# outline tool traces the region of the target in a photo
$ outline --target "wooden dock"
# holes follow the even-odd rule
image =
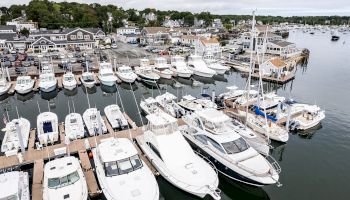
[[[90,197],[94,197],[98,195],[100,192],[100,190],[98,186],[97,181],[95,177],[93,171],[93,167],[92,169],[91,165],[87,152],[84,150],[80,150],[78,153],[82,168],[84,174],[86,179],[88,190],[89,195]]]
[[[40,88],[39,89],[39,84],[40,80],[39,79],[35,79],[35,84],[33,90],[33,91],[38,92]]]
[[[75,78],[78,86],[79,85],[80,87],[81,83],[81,80],[80,82],[81,75],[75,75]]]
[[[267,76],[262,76],[262,80],[268,82],[270,82],[280,84],[285,84],[290,81],[294,79],[295,77],[295,76],[294,72],[289,73],[291,74],[281,76],[280,78],[273,77]],[[257,79],[259,79],[259,73],[255,73],[251,74],[252,78]]]
[[[43,159],[39,159],[34,161],[33,179],[32,188],[32,199],[38,199],[38,200],[43,198],[43,188],[42,183],[43,185],[44,167],[44,163]]]
[[[16,81],[11,81],[11,86],[8,92],[9,95],[13,95],[15,92]]]
[[[62,89],[63,87],[63,79],[62,78],[64,77],[60,76],[55,78],[57,78],[57,81],[58,89]]]

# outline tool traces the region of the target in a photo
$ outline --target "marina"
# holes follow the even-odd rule
[[[294,192],[295,188],[305,192],[308,185],[311,191],[317,191],[321,184],[316,181],[337,179],[341,182],[347,180],[332,170],[333,176],[320,176],[331,168],[346,172],[346,167],[331,164],[332,156],[323,166],[323,154],[330,155],[329,150],[336,152],[346,150],[347,141],[342,134],[348,126],[348,119],[338,117],[347,113],[339,107],[349,96],[340,90],[346,87],[338,82],[346,79],[348,74],[339,74],[339,80],[331,79],[324,74],[335,74],[329,70],[328,64],[318,47],[319,42],[334,48],[337,52],[331,55],[332,61],[339,59],[340,51],[349,50],[348,46],[326,40],[327,36],[314,37],[301,31],[289,33],[288,41],[305,45],[312,53],[306,65],[296,65],[294,73],[285,75],[278,70],[271,73],[281,78],[264,77],[259,73],[251,73],[251,81],[246,74],[224,67],[215,60],[192,55],[188,58],[188,68],[183,66],[173,69],[166,59],[158,59],[158,67],[151,65],[148,59],[136,58],[139,62],[146,61],[145,66],[138,68],[127,63],[122,63],[131,66],[123,73],[139,75],[122,80],[118,78],[119,65],[108,64],[102,74],[97,67],[92,71],[93,85],[87,88],[87,79],[83,79],[82,71],[73,72],[74,87],[68,89],[64,83],[64,72],[55,73],[54,77],[57,81],[53,90],[45,89],[38,75],[31,74],[34,82],[32,91],[24,95],[15,91],[16,84],[15,77],[11,77],[11,86],[7,93],[1,96],[0,103],[1,107],[0,114],[7,123],[12,119],[23,117],[29,120],[31,126],[25,152],[21,152],[20,145],[17,141],[15,150],[0,155],[0,169],[7,171],[29,168],[30,174],[31,199],[42,199],[46,189],[45,166],[58,159],[78,159],[86,182],[88,194],[91,199],[107,199],[114,195],[102,181],[109,174],[118,180],[118,175],[127,174],[131,176],[142,166],[149,169],[155,181],[148,185],[154,193],[146,195],[157,195],[162,199],[199,199],[204,198],[229,200],[238,198],[251,199],[324,199],[329,196],[328,192],[313,193],[307,197]],[[67,116],[73,113],[81,114],[84,128],[83,135],[78,137],[67,135]],[[121,168],[118,146],[122,144],[129,147],[122,151],[136,153],[121,159],[130,161],[131,168]],[[224,106],[215,103],[219,96],[227,92],[226,88],[233,90],[245,90],[231,95],[230,100],[224,99]],[[325,88],[330,94],[345,96],[332,102],[324,93]],[[211,145],[203,146],[203,141],[195,137],[202,134],[213,140],[208,140]],[[250,139],[243,130],[252,130],[260,139]],[[298,180],[310,173],[315,174],[302,184]],[[224,163],[232,158],[236,164],[227,169],[228,165]],[[335,69],[344,70],[341,64],[336,62]],[[236,145],[239,150],[225,146],[229,143]],[[229,134],[233,127],[241,127],[235,130],[237,134]],[[77,119],[72,116],[69,120],[73,126]],[[108,154],[108,148],[115,148],[115,153]],[[332,83],[334,91],[326,84],[325,80]],[[339,150],[331,144],[344,145]],[[2,123],[0,127],[8,134],[6,127]],[[129,146],[117,140],[131,142]],[[345,195],[348,191],[341,191],[331,189]],[[315,164],[320,164],[318,169],[312,169]],[[194,186],[205,182],[206,186]],[[332,144],[326,143],[327,139],[332,140]],[[15,132],[23,128],[14,127]],[[119,180],[128,182],[132,178]],[[197,75],[192,76],[188,69]],[[194,117],[189,120],[183,120],[187,117]],[[174,168],[179,162],[183,165]],[[186,176],[189,169],[194,170]],[[301,60],[301,56],[292,59]],[[240,175],[236,175],[241,168]],[[319,187],[312,187],[313,183]],[[139,161],[145,165],[139,165]]]

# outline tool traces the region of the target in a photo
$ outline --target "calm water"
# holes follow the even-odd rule
[[[265,84],[265,89],[274,90],[279,94],[304,102],[317,104],[326,110],[326,118],[322,123],[320,129],[307,132],[302,135],[298,134],[291,135],[287,145],[274,144],[273,155],[282,167],[282,172],[280,176],[282,187],[270,186],[259,188],[249,187],[245,185],[220,179],[220,188],[222,192],[222,199],[226,200],[257,199],[281,199],[285,200],[322,199],[349,199],[350,193],[348,182],[350,178],[350,108],[347,103],[350,99],[349,85],[350,71],[349,67],[350,59],[350,35],[342,35],[338,42],[331,42],[329,33],[317,33],[313,35],[296,32],[290,34],[289,41],[295,42],[297,46],[308,48],[311,52],[307,67],[299,67],[295,79],[282,87],[271,84]],[[98,87],[93,91],[88,91],[91,106],[95,106],[101,110],[106,106],[121,100],[116,98],[116,90],[121,96],[124,107],[129,116],[140,125],[145,122],[145,118],[140,118],[133,95],[134,93],[138,102],[143,98],[168,91],[178,96],[189,94],[198,95],[203,89],[210,93],[214,90],[218,93],[225,91],[225,86],[236,85],[243,88],[247,80],[238,73],[232,71],[224,76],[206,80],[196,79],[205,83],[204,87],[191,87],[191,80],[177,80],[185,86],[177,90],[170,81],[161,84],[160,89],[140,83],[131,86],[127,84],[120,85],[116,88],[104,88]],[[15,95],[1,100],[0,116],[2,117],[6,108],[11,119],[17,116],[15,107],[17,107],[20,115],[31,121],[32,127],[36,127],[36,117],[39,113],[38,104],[42,112],[49,110],[58,114],[59,121],[63,121],[69,110],[67,102],[74,102],[76,111],[82,114],[88,106],[85,89],[81,87],[71,94],[63,90],[57,93],[47,95],[33,94],[22,96]],[[158,177],[159,185],[162,196],[167,200],[192,199],[198,199],[177,189],[160,177]],[[0,128],[4,128],[4,124],[0,122]]]

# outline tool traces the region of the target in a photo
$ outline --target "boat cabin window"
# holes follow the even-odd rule
[[[70,81],[74,79],[73,78],[72,76],[66,76],[65,79],[66,81]]]
[[[176,131],[178,130],[178,126],[177,122],[173,122],[173,123],[164,124],[160,125],[155,125],[151,123],[149,123],[148,127],[154,134],[161,135],[171,134]]]
[[[249,147],[249,146],[243,138],[237,138],[239,139],[230,142],[222,143],[222,145],[228,154],[233,154],[242,152],[248,149]]]
[[[55,189],[67,186],[73,184],[79,180],[80,179],[79,175],[77,171],[76,171],[72,173],[62,177],[58,178],[49,178],[48,181],[48,187],[51,189]]]
[[[162,160],[162,158],[158,150],[152,143],[148,142],[147,143],[147,144],[158,157]]]
[[[115,176],[129,173],[138,169],[142,168],[142,162],[139,156],[138,155],[134,155],[134,156],[120,160],[116,161],[108,162],[104,163],[105,172],[107,177]]]
[[[194,137],[203,144],[206,145],[210,145],[212,146],[219,151],[223,153],[225,153],[224,149],[221,146],[221,145],[209,137],[205,135],[195,135]]]

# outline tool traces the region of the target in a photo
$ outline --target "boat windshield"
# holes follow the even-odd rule
[[[75,78],[71,76],[70,76],[66,76],[65,79],[65,81],[71,81]]]
[[[249,147],[249,146],[243,138],[238,138],[238,139],[233,141],[222,143],[222,145],[228,154],[234,154],[242,152],[248,149]]]
[[[102,76],[113,76],[113,73],[104,73],[102,74],[100,75]]]
[[[75,183],[76,182],[80,179],[79,175],[77,171],[76,171],[72,173],[62,177],[56,178],[49,178],[48,181],[48,188],[53,189],[61,188]]]
[[[171,134],[176,131],[178,130],[178,126],[177,122],[172,123],[158,125],[155,125],[151,123],[148,124],[148,129],[152,131],[155,134],[160,135],[164,135]]]
[[[116,161],[108,162],[104,163],[105,173],[107,177],[110,177],[120,175],[127,174],[136,170],[142,168],[143,165],[141,160],[139,156],[138,155],[134,155],[134,156]]]

